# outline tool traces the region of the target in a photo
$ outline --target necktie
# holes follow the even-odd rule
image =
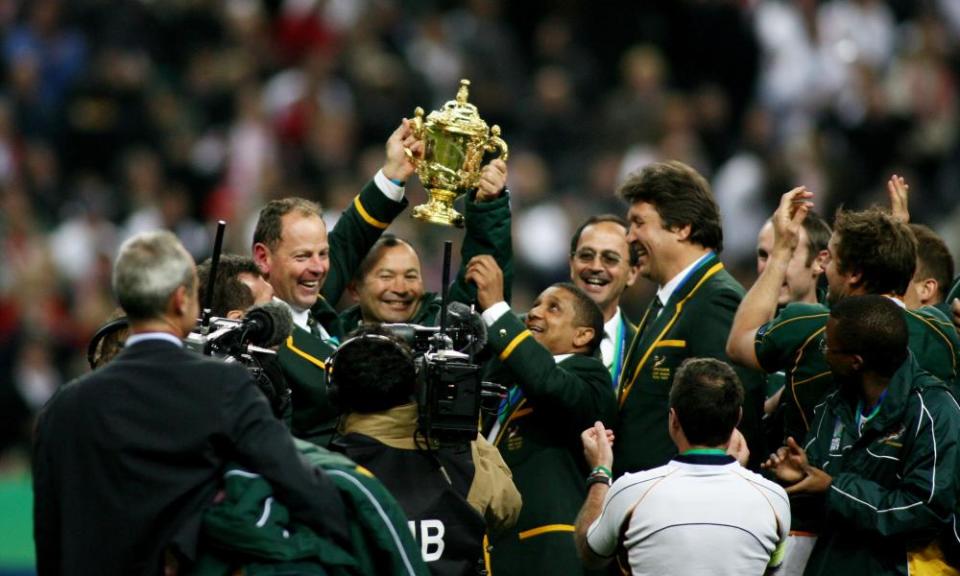
[[[655,295],[648,310],[643,328],[642,335],[647,333],[647,332],[654,323],[663,307],[663,305],[659,297]]]
[[[659,314],[663,307],[663,304],[658,296],[655,296],[651,305],[651,309],[650,313],[651,315],[650,319],[653,320],[657,318]]]

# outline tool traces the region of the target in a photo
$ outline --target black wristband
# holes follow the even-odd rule
[[[594,484],[604,484],[608,487],[612,485],[612,481],[611,477],[604,474],[593,474],[586,479],[586,485],[588,489]]]

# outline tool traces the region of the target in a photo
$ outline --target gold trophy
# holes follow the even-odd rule
[[[412,124],[414,136],[424,142],[423,158],[416,158],[408,148],[406,153],[416,168],[416,172],[429,197],[428,203],[413,207],[413,217],[424,221],[450,226],[464,227],[464,217],[454,209],[453,204],[457,197],[478,187],[483,158],[486,153],[498,153],[498,157],[506,161],[509,153],[507,144],[500,137],[500,128],[496,124],[491,128],[479,117],[476,106],[467,102],[470,81],[462,78],[456,99],[445,103],[440,110],[431,112],[424,120],[424,110],[417,106]]]

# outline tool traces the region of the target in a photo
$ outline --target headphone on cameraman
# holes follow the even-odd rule
[[[399,353],[407,363],[414,367],[412,376],[416,376],[416,368],[414,356],[410,350],[395,339],[383,334],[371,333],[364,333],[349,338],[340,344],[324,363],[324,370],[326,378],[327,396],[329,402],[338,410],[342,409],[341,402],[341,393],[336,374],[336,360],[345,348],[349,350],[365,342],[381,342],[386,343]]]
[[[91,369],[96,369],[98,365],[96,356],[97,350],[101,342],[107,337],[113,334],[129,327],[129,321],[127,316],[121,316],[109,321],[103,325],[96,331],[88,345],[87,350],[87,361]]]

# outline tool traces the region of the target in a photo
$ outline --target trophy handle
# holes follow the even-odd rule
[[[500,153],[496,156],[505,162],[508,160],[509,154],[509,149],[507,144],[500,136],[501,130],[498,125],[494,125],[491,129],[491,135],[484,146],[484,150],[491,153],[498,152]]]
[[[423,140],[424,130],[424,111],[421,107],[417,107],[415,110],[414,118],[410,119],[410,123],[414,137],[420,140]],[[408,159],[415,168],[419,166],[420,159],[415,156],[409,148],[404,147],[404,152]]]

